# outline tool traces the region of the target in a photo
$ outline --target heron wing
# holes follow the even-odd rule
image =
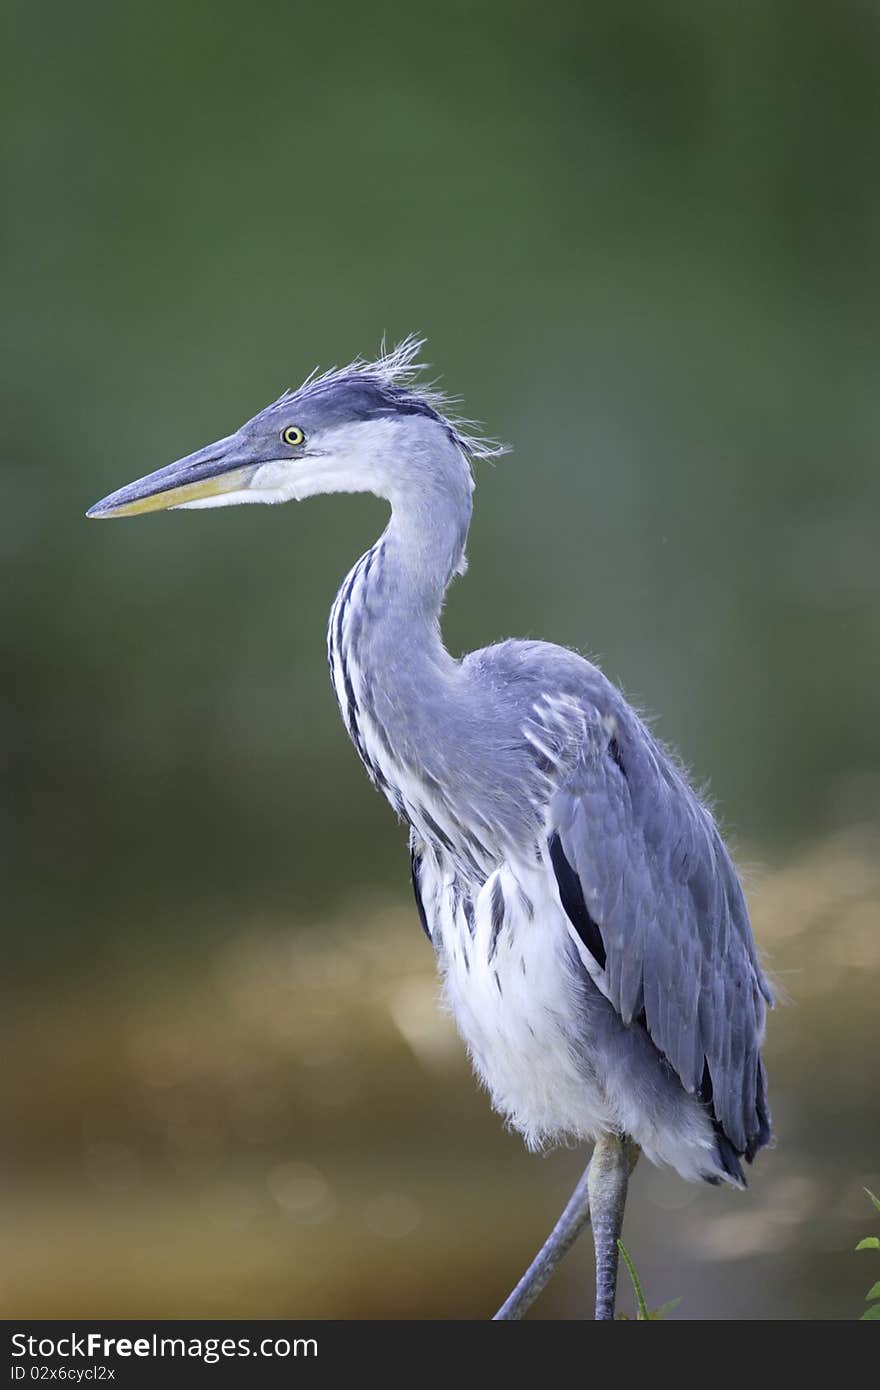
[[[699,1095],[711,1106],[716,1122],[738,1153],[750,1158],[769,1137],[763,1068],[759,1053],[770,990],[758,966],[742,887],[712,817],[636,716],[599,720],[589,739],[574,770],[552,796],[549,808],[549,850],[560,896],[584,963],[625,1024],[645,1027],[688,1091]]]

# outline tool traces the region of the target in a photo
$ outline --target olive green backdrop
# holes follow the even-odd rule
[[[626,1238],[658,1301],[683,1293],[682,1315],[855,1316],[874,1273],[850,1248],[872,1221],[860,1184],[880,1181],[876,1090],[880,784],[878,524],[880,19],[863,4],[416,3],[11,4],[1,79],[5,264],[0,537],[3,679],[0,689],[9,1144],[15,1180],[6,1314],[485,1315],[528,1256],[575,1176],[579,1155],[528,1158],[488,1111],[434,1010],[429,964],[409,902],[405,835],[365,780],[336,715],[324,659],[324,621],[340,577],[385,523],[382,505],[366,497],[88,525],[83,511],[107,491],[223,434],[308,373],[419,329],[437,375],[514,453],[479,469],[469,575],[449,595],[445,632],[454,651],[510,635],[543,635],[595,655],[706,782],[750,874],[759,935],[793,1002],[772,1020],[769,1059],[780,1139],[746,1196],[697,1192],[645,1170],[636,1180]],[[590,1303],[586,1249],[540,1310],[575,1316]]]

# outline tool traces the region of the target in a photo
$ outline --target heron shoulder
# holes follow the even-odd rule
[[[550,642],[528,639],[507,639],[470,653],[463,659],[463,671],[501,691],[508,689],[521,691],[527,694],[575,698],[583,702],[591,702],[603,712],[613,713],[617,706],[625,703],[624,697],[607,678],[598,666],[571,649]]]

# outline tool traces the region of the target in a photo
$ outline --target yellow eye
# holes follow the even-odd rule
[[[303,430],[296,426],[287,426],[282,432],[282,439],[284,443],[292,447],[297,447],[301,445],[305,442],[305,436]]]

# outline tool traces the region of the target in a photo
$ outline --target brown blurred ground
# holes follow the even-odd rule
[[[572,1183],[580,1156],[529,1157],[503,1129],[471,1079],[451,1023],[438,1011],[432,960],[409,903],[372,904],[296,933],[274,923],[253,924],[203,961],[199,971],[93,979],[52,1000],[36,992],[4,1023],[4,1053],[20,1058],[9,1108],[17,1159],[5,1221],[2,1313],[8,1317],[163,1316],[486,1317],[525,1263]],[[681,1294],[680,1316],[854,1316],[867,1275],[851,1247],[872,1224],[862,1185],[880,1186],[880,1125],[866,1081],[876,1074],[877,971],[880,966],[880,881],[875,838],[864,832],[810,847],[790,863],[755,876],[752,897],[757,935],[787,1002],[772,1015],[767,1049],[779,1146],[760,1158],[747,1195],[693,1187],[642,1164],[634,1183],[625,1236],[655,1303]],[[538,1306],[539,1316],[582,1315],[590,1299],[586,1244]]]

